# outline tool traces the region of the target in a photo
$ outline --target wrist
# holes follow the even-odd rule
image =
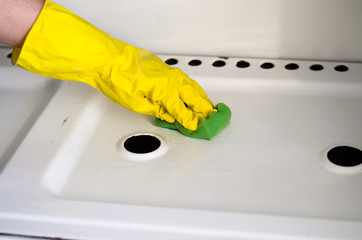
[[[1,7],[0,8],[0,42],[13,47],[21,47],[28,33],[39,15],[44,4],[44,0],[0,0]]]

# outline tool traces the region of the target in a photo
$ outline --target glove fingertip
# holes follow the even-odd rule
[[[202,115],[198,113],[192,112],[190,113],[193,115],[189,121],[180,121],[180,124],[187,129],[192,131],[196,131],[199,125],[202,120]]]
[[[168,112],[165,112],[161,114],[157,117],[160,118],[162,120],[163,120],[169,123],[173,123],[175,122],[175,118],[171,116]]]

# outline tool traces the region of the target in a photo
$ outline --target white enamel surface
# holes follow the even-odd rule
[[[0,65],[0,135],[0,172],[12,155],[45,107],[51,97],[54,93],[58,85],[57,81],[41,77],[16,67],[11,66],[10,59],[6,56],[12,51],[9,49],[0,49],[1,56]]]
[[[234,66],[239,59],[221,59],[202,57],[172,56],[180,61],[177,65],[200,83],[214,103],[224,102],[231,108],[233,115],[229,124],[211,141],[188,138],[175,131],[154,127],[152,117],[134,113],[116,105],[98,92],[82,83],[62,82],[58,90],[3,170],[0,175],[0,232],[80,239],[302,239],[362,239],[362,210],[360,206],[362,174],[358,172],[351,174],[336,173],[325,168],[322,163],[326,150],[337,145],[348,145],[362,148],[362,107],[362,65],[349,63],[292,61],[299,65],[299,69],[292,71],[283,68],[289,61],[265,59],[243,59],[251,64],[249,68],[242,69]],[[119,143],[129,136],[140,133],[149,133],[160,137],[167,145],[167,151],[150,161],[130,161],[127,156],[120,154]],[[317,72],[309,70],[309,66],[316,63],[323,64],[324,70]],[[335,65],[345,64],[350,70],[342,73],[334,70]],[[275,63],[274,69],[260,69],[260,65],[267,61]],[[188,61],[198,58],[203,63],[197,67],[188,66]],[[227,64],[221,68],[212,67],[214,60],[223,60]],[[171,57],[160,56],[165,60]]]

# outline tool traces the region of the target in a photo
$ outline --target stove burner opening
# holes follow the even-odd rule
[[[128,151],[133,153],[142,154],[153,152],[159,148],[161,144],[161,142],[157,137],[150,135],[134,135],[136,136],[132,136],[125,140],[124,144],[124,148]]]
[[[178,60],[174,58],[170,58],[166,60],[165,63],[169,65],[176,65],[178,62]]]
[[[270,69],[274,68],[274,64],[270,62],[267,62],[263,63],[260,67],[264,69]]]
[[[327,156],[328,160],[332,163],[339,166],[346,167],[353,167],[362,164],[362,151],[359,149],[353,147],[347,146],[336,146],[328,151]]]
[[[202,62],[201,61],[197,59],[194,59],[188,62],[190,63],[187,63],[191,66],[198,66],[202,64]]]
[[[216,60],[218,61],[213,62],[212,66],[217,67],[222,67],[226,65],[226,62],[221,60]]]
[[[236,65],[238,68],[246,68],[250,66],[250,63],[246,61],[240,60],[242,61],[238,61]]]

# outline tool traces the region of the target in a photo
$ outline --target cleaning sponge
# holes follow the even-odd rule
[[[220,103],[215,106],[216,112],[211,112],[208,119],[204,118],[199,126],[196,131],[192,131],[185,128],[179,123],[176,121],[173,123],[169,123],[165,121],[155,118],[155,125],[161,127],[180,131],[180,132],[189,137],[194,138],[202,139],[206,139],[210,140],[226,126],[229,121],[231,117],[231,111],[228,106],[223,103]]]

